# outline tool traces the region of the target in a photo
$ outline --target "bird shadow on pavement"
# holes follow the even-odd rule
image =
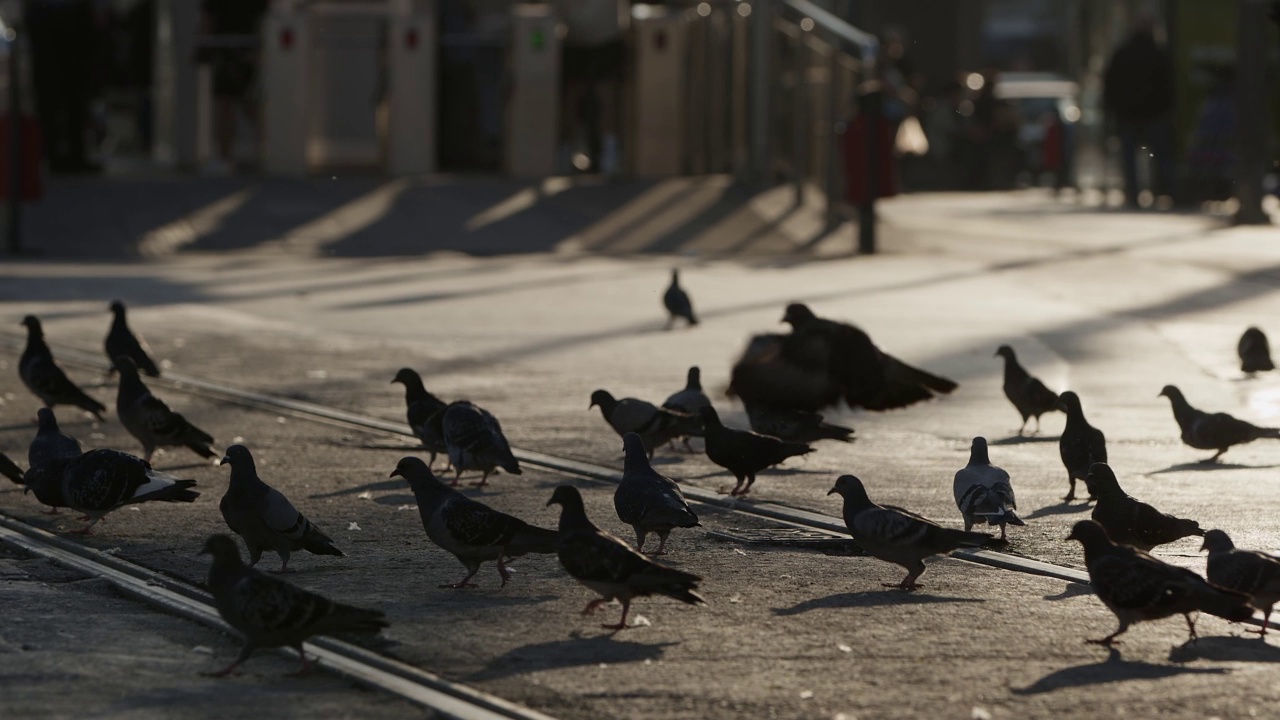
[[[1016,435],[989,442],[989,445],[1001,446],[1018,445],[1025,444],[1059,442],[1060,438],[1057,436],[1042,436],[1036,435],[1032,436],[1024,435]]]
[[[1146,473],[1146,477],[1173,472],[1194,471],[1231,470],[1240,469],[1276,469],[1279,465],[1246,465],[1234,463],[1212,462],[1203,460],[1192,462],[1175,464],[1166,468]]]
[[[775,608],[772,613],[776,616],[790,616],[821,609],[858,608],[899,605],[931,604],[938,603],[984,603],[982,599],[932,595],[919,592],[905,592],[887,587],[883,590],[833,594],[825,597],[806,600],[787,608]]]
[[[1042,596],[1045,601],[1057,601],[1064,600],[1085,595],[1089,595],[1093,593],[1092,587],[1089,583],[1075,582],[1069,582],[1060,594]]]
[[[327,493],[321,493],[307,496],[311,499],[323,499],[356,495],[366,492],[393,490],[404,490],[408,485],[402,478],[393,478],[388,480],[381,480],[357,486],[342,489]]]
[[[199,462],[194,462],[176,465],[167,465],[163,467],[155,466],[152,469],[159,472],[168,473],[203,468],[216,467],[208,461],[203,461]]]
[[[1111,647],[1107,660],[1057,670],[1022,688],[1011,688],[1012,694],[1021,696],[1042,694],[1062,689],[1135,680],[1155,680],[1185,674],[1197,674],[1218,675],[1227,674],[1230,670],[1223,668],[1193,668],[1180,665],[1160,665],[1143,662],[1132,662],[1123,660],[1118,649]]]
[[[541,670],[610,664],[634,663],[661,659],[666,648],[678,644],[673,642],[648,644],[627,640],[617,639],[617,633],[604,634],[587,637],[582,636],[576,631],[566,639],[531,644],[516,648],[492,660],[486,668],[467,677],[465,681],[472,682],[490,680]]]
[[[1045,506],[1037,509],[1028,515],[1024,516],[1024,520],[1031,520],[1045,517],[1077,513],[1089,513],[1091,509],[1088,503],[1081,503],[1075,504],[1063,502],[1055,505]]]
[[[1199,660],[1259,662],[1280,662],[1280,647],[1268,644],[1258,637],[1233,636],[1204,637],[1190,643],[1175,647],[1170,651],[1169,660],[1175,663],[1183,663]]]

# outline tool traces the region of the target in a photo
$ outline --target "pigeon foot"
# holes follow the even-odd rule
[[[581,615],[589,615],[596,611],[601,606],[610,601],[602,598],[589,602],[582,612]]]
[[[616,624],[603,624],[600,626],[604,629],[619,631],[636,627],[635,625],[628,624],[624,622]]]
[[[461,589],[478,588],[478,584],[472,583],[464,582],[458,582],[460,583],[438,585],[439,589]],[[505,585],[505,580],[503,584]]]

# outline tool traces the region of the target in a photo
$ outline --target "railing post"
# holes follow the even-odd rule
[[[803,28],[798,26],[797,33],[792,39],[793,79],[791,104],[792,132],[792,166],[794,193],[793,202],[796,207],[803,206],[805,197],[805,182],[807,174],[807,165],[808,141],[811,129],[808,125],[809,114],[807,105],[809,98],[807,83],[807,45]]]
[[[773,29],[773,0],[752,0],[751,71],[750,105],[751,109],[751,143],[752,167],[756,182],[763,185],[770,182],[772,174],[771,125],[771,68],[770,47]]]
[[[13,28],[8,31],[13,34],[9,44],[9,89],[8,98],[9,138],[8,166],[7,231],[7,245],[9,254],[15,256],[22,253],[22,165],[23,155],[22,150],[21,81],[21,42],[24,36]]]
[[[839,122],[839,87],[838,83],[839,63],[839,54],[834,39],[829,39],[829,52],[827,66],[827,111],[825,121],[827,133],[827,143],[824,154],[825,161],[824,174],[825,206],[824,218],[826,230],[830,230],[839,224],[838,218],[840,201],[838,197],[838,160],[840,149],[836,133],[836,128]]]
[[[875,254],[877,241],[876,200],[878,193],[880,124],[882,117],[883,91],[872,82],[876,75],[874,53],[879,49],[874,47],[866,49],[863,61],[864,81],[869,91],[861,98],[859,113],[864,115],[866,174],[865,194],[859,209],[858,249],[860,254]]]

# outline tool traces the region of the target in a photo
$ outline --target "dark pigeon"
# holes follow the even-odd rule
[[[1275,369],[1270,353],[1268,340],[1265,334],[1257,327],[1250,327],[1242,335],[1238,343],[1237,350],[1241,365],[1242,372],[1251,374]]]
[[[404,384],[405,390],[405,398],[407,410],[407,420],[411,429],[430,453],[429,465],[433,465],[438,454],[448,454],[442,432],[442,422],[432,422],[433,416],[443,411],[447,404],[442,400],[426,390],[420,375],[410,368],[401,368],[391,382]]]
[[[141,379],[133,361],[127,357],[116,358],[116,366],[120,374],[120,383],[116,402],[117,416],[127,431],[142,443],[145,454],[144,460],[150,462],[156,449],[160,447],[185,447],[205,458],[214,458],[217,454],[209,447],[214,438],[188,421],[180,414],[173,411],[163,402],[154,396]]]
[[[53,459],[78,457],[83,451],[80,444],[76,439],[61,432],[53,409],[41,408],[37,411],[38,431],[28,450],[28,467],[34,467]]]
[[[1134,623],[1162,619],[1178,614],[1184,614],[1192,641],[1197,637],[1191,613],[1201,611],[1235,622],[1247,620],[1254,614],[1246,596],[1212,586],[1193,571],[1168,564],[1132,547],[1113,542],[1101,525],[1091,520],[1081,520],[1075,524],[1068,540],[1078,540],[1082,545],[1092,588],[1102,602],[1116,615],[1120,626],[1110,636],[1086,642],[1109,646]]]
[[[705,600],[696,592],[701,577],[656,563],[628,546],[620,539],[599,529],[587,518],[580,492],[572,486],[563,485],[556,488],[547,505],[560,504],[562,508],[559,524],[558,557],[565,570],[577,581],[602,596],[586,605],[582,614],[589,614],[615,598],[623,604],[622,616],[617,624],[601,626],[607,629],[620,630],[630,628],[626,620],[632,599],[659,594],[693,605],[705,604]]]
[[[852,408],[860,407],[878,411],[904,407],[955,390],[957,383],[911,366],[881,351],[862,330],[852,325],[819,318],[804,304],[790,304],[782,319],[793,327],[789,335],[761,335],[752,338],[746,350],[733,367],[728,395],[739,398],[745,403],[774,408],[816,412],[844,401]]]
[[[1159,395],[1169,398],[1182,441],[1193,448],[1204,450],[1216,450],[1215,454],[1203,462],[1214,462],[1232,446],[1248,443],[1258,439],[1280,439],[1280,429],[1256,426],[1225,413],[1207,413],[1191,406],[1177,387],[1167,384]]]
[[[744,404],[752,431],[784,440],[802,443],[812,443],[820,440],[829,439],[844,442],[854,442],[854,429],[824,421],[823,415],[815,412],[771,408],[751,403]]]
[[[636,433],[627,433],[624,437],[625,463],[621,482],[614,493],[614,505],[620,520],[634,528],[637,540],[636,550],[642,553],[648,533],[658,534],[660,544],[654,555],[665,555],[665,544],[670,533],[675,528],[692,528],[700,525],[697,516],[693,513],[675,481],[656,472],[650,464],[641,439]]]
[[[126,318],[126,309],[123,303],[117,300],[111,303],[110,310],[113,314],[113,322],[104,342],[104,348],[108,359],[113,365],[116,358],[127,357],[133,360],[137,368],[150,377],[160,377],[160,371],[153,359],[149,349],[141,339],[134,335],[128,326]]]
[[[699,321],[695,315],[689,295],[679,284],[679,269],[672,269],[671,282],[663,296],[663,303],[669,316],[666,328],[670,329],[678,318],[684,319],[689,326],[697,325]]]
[[[814,449],[807,444],[787,441],[749,431],[735,429],[724,426],[714,408],[706,407],[702,411],[707,456],[714,463],[729,470],[737,479],[737,484],[730,494],[735,496],[748,494],[759,471],[778,464],[789,458],[809,453]]]
[[[470,470],[483,472],[482,479],[474,485],[483,486],[487,484],[487,478],[498,468],[519,476],[522,472],[497,419],[489,412],[467,401],[456,401],[447,406],[441,413],[442,431],[450,461],[455,471],[455,478],[452,484],[456,486],[462,472]]]
[[[663,402],[662,407],[671,410],[695,416],[699,413],[702,407],[708,407],[712,405],[710,400],[703,390],[700,379],[700,370],[698,366],[693,366],[688,369],[685,388],[671,395]],[[689,444],[689,437],[700,436],[700,433],[696,435],[686,435],[682,437],[685,447],[692,452],[692,448]]]
[[[851,475],[842,475],[827,495],[838,494],[843,498],[843,517],[851,536],[866,553],[878,559],[898,565],[909,571],[900,583],[883,585],[909,591],[924,587],[916,582],[925,570],[924,559],[963,547],[980,547],[992,540],[991,535],[945,528],[932,521],[898,507],[878,505],[870,500],[860,479]]]
[[[1097,492],[1086,483],[1090,467],[1095,463],[1108,461],[1104,433],[1089,424],[1084,415],[1078,395],[1070,390],[1060,395],[1060,403],[1067,416],[1066,424],[1059,440],[1060,457],[1069,477],[1070,492],[1062,499],[1067,502],[1075,500],[1076,480],[1085,480],[1091,501]]]
[[[1097,502],[1090,516],[1103,527],[1112,541],[1147,551],[1159,545],[1168,544],[1188,536],[1201,536],[1205,534],[1197,521],[1179,518],[1159,511],[1151,505],[1139,501],[1125,493],[1121,488],[1111,468],[1106,463],[1095,463],[1091,468],[1087,482],[1096,494]]]
[[[206,584],[221,617],[245,639],[238,657],[224,669],[209,674],[218,678],[230,674],[258,648],[291,647],[298,653],[303,663],[296,675],[306,675],[314,665],[303,651],[303,643],[312,636],[348,633],[375,633],[388,626],[382,611],[361,609],[338,603],[262,573],[243,564],[236,543],[230,536],[220,534],[209,537],[201,553],[213,556]]]
[[[25,385],[49,408],[62,404],[78,407],[91,413],[101,422],[106,407],[88,395],[68,379],[65,373],[55,362],[50,349],[45,342],[41,325],[36,317],[27,315],[22,322],[28,332],[27,343],[19,361],[19,374]]]
[[[1022,417],[1022,423],[1017,434],[1022,435],[1028,420],[1034,416],[1036,422],[1036,433],[1040,430],[1040,415],[1061,409],[1058,394],[1051,390],[1041,381],[1032,375],[1019,363],[1013,349],[1007,345],[1002,345],[997,349],[996,356],[1004,357],[1003,391]]]
[[[970,530],[976,522],[1000,526],[1000,540],[1006,540],[1006,525],[1024,526],[1024,522],[1015,515],[1016,502],[1009,475],[1005,470],[990,463],[986,438],[976,436],[972,441],[969,463],[955,474],[953,485],[953,493],[965,523],[965,531]]]
[[[470,499],[440,481],[420,458],[404,457],[390,476],[404,477],[416,498],[422,525],[430,541],[457,557],[469,574],[457,583],[440,585],[441,588],[472,588],[478,586],[469,582],[479,570],[482,562],[495,561],[504,588],[510,578],[505,562],[530,553],[557,553],[557,532],[536,527]]]
[[[296,509],[284,495],[261,480],[257,473],[254,458],[244,445],[231,445],[219,464],[231,466],[228,488],[219,505],[221,513],[229,528],[244,539],[250,554],[250,566],[256,565],[265,550],[273,551],[280,557],[282,564],[278,572],[288,572],[288,562],[293,551],[304,550],[312,554],[345,557],[344,553],[333,545],[333,541]]]
[[[89,524],[73,533],[91,535],[91,528],[105,515],[123,506],[150,501],[194,502],[200,493],[191,489],[195,484],[195,480],[181,479],[153,470],[144,460],[116,450],[99,449],[87,452],[75,458],[56,458],[29,470],[26,475],[27,486],[43,503],[42,493],[54,498],[55,506],[65,506],[85,514]]]
[[[1276,602],[1280,600],[1280,558],[1260,552],[1237,549],[1229,536],[1224,531],[1215,529],[1205,533],[1202,549],[1208,551],[1207,580],[1215,586],[1249,595],[1251,605],[1264,613],[1264,622],[1259,633],[1265,636],[1271,613]]]
[[[702,424],[698,417],[666,408],[656,406],[646,401],[634,398],[617,399],[606,390],[598,389],[592,393],[589,408],[598,406],[604,419],[620,437],[629,432],[634,432],[640,436],[651,458],[655,449],[681,436],[702,436]]]
[[[20,485],[24,485],[24,474],[20,467],[4,453],[0,453],[0,475],[2,475],[14,483]]]

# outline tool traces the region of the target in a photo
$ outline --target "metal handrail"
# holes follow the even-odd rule
[[[845,41],[865,51],[864,62],[873,62],[878,51],[879,41],[876,36],[859,29],[809,0],[780,0],[787,6],[813,20],[816,25],[832,35]]]

